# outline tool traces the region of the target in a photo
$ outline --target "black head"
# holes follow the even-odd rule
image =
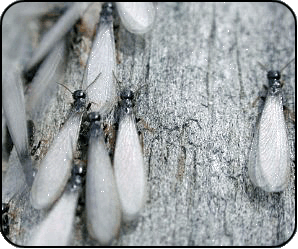
[[[83,163],[79,161],[75,163],[72,169],[72,176],[70,180],[71,182],[71,190],[76,190],[80,188],[84,183],[86,173],[86,169]]]
[[[280,77],[280,72],[278,71],[269,71],[267,74],[268,81],[269,80],[279,80],[281,76]]]
[[[90,124],[89,125],[89,131],[88,133],[90,138],[98,138],[98,137],[103,135],[102,132],[102,126],[101,117],[99,113],[100,112],[92,112],[87,115],[87,120]]]
[[[126,89],[120,93],[121,102],[120,103],[121,109],[122,111],[120,112],[127,114],[132,113],[132,109],[134,106],[134,94],[132,90]]]
[[[76,176],[77,176],[77,175],[82,177],[85,176],[86,172],[86,170],[83,163],[80,161],[79,161],[75,163],[73,168],[72,171],[73,169],[72,174]]]
[[[113,4],[111,2],[107,2],[103,4],[101,13],[100,17],[101,21],[112,21],[113,19],[112,20],[113,8]]]
[[[78,90],[74,91],[72,95],[75,101],[79,99],[86,99],[86,93],[82,90]]]
[[[122,91],[120,95],[120,98],[123,100],[127,99],[132,100],[134,99],[134,95],[133,91],[126,89]]]
[[[100,121],[101,119],[100,114],[97,112],[92,112],[88,114],[87,118],[89,122],[91,122]]]
[[[272,88],[273,92],[276,92],[276,90],[281,88],[282,86],[281,81],[280,83],[281,74],[280,76],[280,71],[274,71],[272,70],[268,72],[267,75],[269,86],[270,87]]]
[[[86,95],[85,91],[81,90],[76,90],[76,91],[72,93],[72,94],[74,101],[74,106],[76,111],[78,112],[82,112],[86,110],[87,95]]]

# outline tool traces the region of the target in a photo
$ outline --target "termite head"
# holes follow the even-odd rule
[[[91,122],[100,121],[101,118],[99,113],[97,112],[92,112],[88,114],[87,118],[89,122]]]
[[[126,89],[122,91],[120,95],[120,96],[122,100],[126,99],[133,100],[134,98],[134,94],[132,90]]]
[[[77,90],[72,93],[74,94],[72,94],[75,101],[79,99],[86,99],[86,93],[82,90]]]
[[[107,2],[102,5],[102,9],[100,17],[101,22],[110,21],[114,20],[113,19],[112,14],[113,16],[113,4],[111,2]]]
[[[85,91],[81,90],[77,90],[72,93],[72,95],[74,100],[74,104],[76,111],[80,112],[84,111],[86,107],[87,97]]]
[[[101,117],[99,113],[100,112],[92,112],[88,114],[87,119],[87,120],[90,124],[89,137],[97,137],[102,135],[102,126]]]
[[[77,163],[76,161],[72,169],[72,176],[70,180],[71,184],[70,189],[73,191],[79,190],[81,188],[85,181],[86,170],[84,166],[83,162],[79,161]]]
[[[131,113],[134,106],[134,94],[132,90],[130,90],[126,89],[122,91],[120,95],[121,101],[121,105],[123,109],[122,110],[127,114]]]
[[[280,77],[280,72],[278,71],[269,71],[267,74],[268,81],[269,80],[279,80],[281,76]]]
[[[280,81],[281,76],[280,71],[270,71],[267,73],[267,77],[269,82],[269,87],[272,87],[273,88],[273,92],[277,89],[281,88],[282,86],[281,82]]]

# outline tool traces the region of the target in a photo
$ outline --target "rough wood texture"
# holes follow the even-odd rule
[[[152,31],[142,36],[134,35],[126,31],[116,18],[115,31],[118,76],[125,86],[129,86],[135,89],[145,84],[138,96],[135,109],[136,116],[142,120],[137,124],[138,130],[142,132],[143,148],[148,184],[148,195],[145,208],[137,222],[131,225],[123,224],[118,238],[111,245],[138,246],[264,246],[281,245],[293,235],[295,224],[295,126],[291,120],[287,119],[291,164],[289,184],[285,192],[269,194],[253,186],[248,176],[247,169],[248,157],[257,117],[262,109],[262,100],[253,107],[253,103],[267,84],[266,74],[257,63],[267,64],[269,69],[279,69],[295,56],[295,23],[293,15],[289,9],[280,3],[158,3],[156,21]],[[37,124],[35,143],[42,139],[47,140],[36,153],[41,159],[48,149],[53,138],[66,118],[70,108],[71,96],[65,89],[59,88],[58,92],[44,116]],[[28,191],[17,200],[13,200],[11,206],[15,216],[10,239],[15,243],[21,245],[28,240],[31,228],[46,215],[45,211],[39,212],[33,209],[28,202]],[[74,50],[70,50],[64,83],[74,89],[79,88],[91,42],[90,34],[81,33],[86,46],[81,42]],[[293,62],[284,71],[284,102],[291,112],[295,112],[295,66]],[[77,217],[74,232],[73,245],[98,245],[87,235],[84,214]],[[113,114],[106,116],[106,123],[113,123]],[[16,161],[11,158],[10,164]]]

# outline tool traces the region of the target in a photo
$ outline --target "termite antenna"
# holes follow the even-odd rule
[[[69,89],[69,88],[62,84],[58,82],[55,82],[58,84],[62,86],[66,89],[72,94],[74,93]]]
[[[264,65],[258,61],[259,66],[265,71],[268,72],[269,71],[268,67]]]
[[[147,84],[145,83],[143,84],[142,85],[138,87],[134,90],[133,91],[137,97],[139,94],[141,89],[145,87]]]
[[[291,60],[284,66],[282,68],[280,71],[280,73],[291,63],[296,59],[294,58]]]
[[[116,75],[114,70],[112,70],[113,74],[114,77],[117,83],[118,89],[119,91],[119,89],[123,89],[123,85],[122,81],[118,80],[117,76]]]
[[[118,79],[116,75],[114,69],[113,71],[113,75],[118,84],[121,85],[118,83],[122,83],[121,84],[123,83],[119,80]]]
[[[93,83],[89,83],[91,84],[84,90],[87,92],[87,89],[96,82],[100,75],[101,75],[101,71],[92,82]]]

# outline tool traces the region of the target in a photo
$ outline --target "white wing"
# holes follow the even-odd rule
[[[144,205],[146,196],[146,182],[144,165],[141,145],[140,145],[133,115],[125,115],[121,121],[120,121],[114,156],[114,169],[117,186],[123,213],[123,217],[124,221],[130,221],[137,217]]]
[[[82,113],[74,113],[69,118],[53,142],[45,157],[42,161],[33,183],[31,191],[31,203],[34,208],[38,209],[47,208],[61,195],[70,176],[73,156],[73,152],[76,148],[76,145],[79,133]]]
[[[89,101],[94,103],[91,106],[92,111],[98,111],[103,115],[112,108],[116,99],[116,87],[114,81],[115,81],[113,73],[116,69],[115,54],[115,46],[112,21],[104,21],[106,22],[101,22],[94,41],[91,52],[89,56],[87,69],[85,77],[83,89],[87,89]],[[97,80],[94,82],[95,78]]]
[[[27,99],[27,112],[29,116],[33,119],[44,113],[44,109],[49,102],[51,98],[55,95],[55,90],[58,88],[56,83],[64,68],[64,63],[63,63],[65,47],[65,41],[61,40],[54,48],[52,51],[42,64],[39,69],[30,86],[30,92],[27,96],[26,101]]]
[[[9,71],[13,71],[12,63],[18,63],[19,65],[23,65],[28,57],[28,54],[32,46],[32,38],[30,38],[29,23],[28,19],[21,14],[24,9],[28,7],[27,3],[17,3],[10,6],[4,14],[3,12],[2,33],[2,41],[2,55],[5,62],[6,63],[2,63],[2,72]],[[12,29],[11,27],[15,27]]]
[[[3,109],[3,105],[2,108],[2,163],[3,161],[3,153],[7,154],[4,152],[3,152],[6,141],[6,130],[7,132],[6,126],[6,122],[4,113]]]
[[[152,2],[116,2],[117,9],[122,22],[128,31],[133,32],[131,33],[142,34],[148,32],[151,28],[154,22],[156,11],[154,6]]]
[[[65,192],[49,212],[48,216],[33,230],[33,234],[32,239],[28,242],[28,246],[66,246],[69,244],[71,237],[75,214],[75,210],[77,205],[77,201],[79,192],[77,190],[72,192]]]
[[[270,192],[276,192],[284,190],[287,185],[289,169],[289,159],[287,135],[283,111],[282,99],[281,94],[277,96],[268,95],[265,104],[261,117],[257,133],[255,135],[250,156],[249,169],[250,178],[255,185],[258,186],[264,190]]]
[[[23,154],[28,154],[28,149],[29,147],[28,142],[28,138],[26,120],[24,98],[23,89],[20,74],[16,71],[13,70],[8,72],[3,72],[2,99],[3,108],[6,119],[7,124],[10,134],[19,156]]]
[[[7,203],[11,200],[14,195],[22,192],[26,187],[26,181],[22,166],[18,158],[15,148],[13,148],[10,154],[9,161],[8,165],[9,165],[8,169],[6,171],[4,176],[2,176],[2,202]]]
[[[70,8],[58,21],[43,37],[39,45],[39,46],[34,53],[32,57],[28,63],[26,69],[29,70],[33,67],[41,60],[42,60],[53,47],[69,30],[81,16],[88,7],[90,4],[90,2],[78,2],[73,4]]]
[[[99,241],[101,245],[107,245],[118,233],[120,227],[121,217],[121,212],[119,199],[113,171],[109,156],[106,150],[103,137],[90,137],[88,156],[88,163],[86,185],[86,199],[87,221],[87,227],[90,234]]]
[[[20,74],[18,70],[14,70],[15,66],[12,66],[11,70],[3,72],[2,97],[2,101],[3,109],[9,131],[13,142],[15,146],[20,160],[23,166],[23,170],[25,174],[28,185],[31,186],[33,178],[33,174],[31,160],[29,156],[29,150],[27,128],[25,109],[24,95],[23,90]]]

